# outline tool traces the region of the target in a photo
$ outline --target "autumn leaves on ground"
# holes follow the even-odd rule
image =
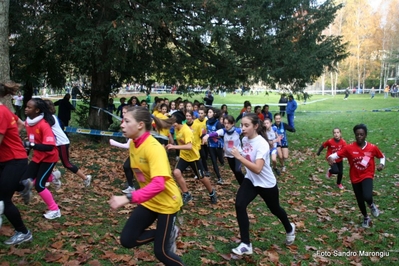
[[[177,241],[178,253],[188,265],[371,265],[376,262],[381,264],[398,263],[398,246],[397,241],[398,221],[396,209],[398,204],[397,189],[398,176],[394,163],[398,155],[395,142],[390,142],[380,123],[387,123],[383,119],[369,118],[375,121],[370,135],[380,138],[379,145],[387,156],[387,170],[376,174],[374,186],[374,198],[383,213],[377,218],[373,218],[374,225],[367,229],[361,228],[361,218],[348,177],[348,165],[344,164],[343,192],[335,187],[335,177],[326,180],[325,173],[327,166],[323,156],[316,157],[315,151],[321,143],[316,134],[298,131],[295,135],[290,135],[292,148],[286,171],[278,179],[281,204],[297,227],[297,237],[293,246],[285,247],[285,233],[282,224],[270,212],[259,196],[251,204],[249,208],[251,242],[254,248],[254,254],[250,256],[233,256],[229,251],[240,242],[234,207],[235,195],[238,185],[227,165],[221,170],[225,185],[217,185],[211,166],[212,181],[217,190],[219,201],[217,205],[211,205],[206,191],[189,171],[184,173],[195,200],[184,206],[178,217],[178,225],[181,230]],[[61,209],[62,217],[52,221],[41,218],[46,207],[35,191],[31,205],[23,205],[21,198],[16,194],[15,200],[28,227],[33,233],[33,241],[13,248],[1,243],[13,234],[13,229],[3,215],[3,225],[0,231],[0,266],[15,265],[157,265],[151,244],[132,249],[124,249],[119,243],[119,235],[134,205],[128,205],[116,211],[110,209],[106,201],[114,194],[121,195],[125,180],[122,165],[128,155],[127,151],[101,144],[92,143],[82,136],[71,135],[71,160],[82,167],[85,173],[93,175],[92,185],[85,189],[80,178],[68,172],[58,163],[57,168],[62,171],[63,187],[57,191],[50,189]],[[355,121],[348,121],[341,127],[345,133],[349,132]],[[376,253],[359,256],[359,251],[372,252],[389,252],[389,256]],[[174,152],[170,157],[171,168],[175,165]],[[330,131],[331,125],[326,125],[322,132]],[[313,116],[307,115],[307,122],[312,123]],[[392,121],[394,115],[386,114],[388,120]],[[323,119],[327,124],[329,119],[327,114]],[[306,143],[301,141],[306,133]],[[351,140],[347,133],[344,138]],[[354,120],[359,119],[352,114]]]

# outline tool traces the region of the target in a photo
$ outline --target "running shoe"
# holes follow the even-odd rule
[[[29,204],[30,201],[32,196],[32,191],[33,183],[31,179],[29,177],[28,179],[22,180],[21,183],[24,187],[24,188],[20,193],[20,194],[22,197],[25,205]]]
[[[372,214],[374,217],[378,217],[380,213],[379,209],[376,207],[374,203],[369,206]]]
[[[61,217],[61,213],[59,209],[58,210],[48,211],[44,214],[43,215],[45,218],[50,220],[55,219]]]
[[[208,195],[210,196],[210,200],[212,204],[216,204],[217,202],[217,194],[215,190],[213,190],[212,194]]]
[[[4,242],[4,244],[9,245],[15,245],[20,244],[24,242],[31,241],[33,237],[32,236],[31,232],[28,230],[29,231],[25,234],[24,234],[21,232],[15,231],[15,234],[10,238]]]
[[[238,255],[242,255],[246,254],[247,255],[251,255],[253,252],[252,245],[251,243],[248,245],[242,242],[241,242],[239,246],[237,247],[232,249],[232,252]]]
[[[91,175],[86,175],[86,178],[83,182],[83,183],[85,187],[89,187],[91,183],[92,177]]]
[[[337,187],[341,190],[345,189],[343,188],[345,187],[341,184],[337,184]]]
[[[170,252],[172,253],[176,253],[177,248],[176,243],[176,239],[178,238],[179,232],[179,228],[175,225],[174,225],[171,232],[170,237]]]
[[[371,219],[369,217],[365,217],[363,220],[362,225],[363,228],[369,228],[371,224]]]
[[[326,173],[326,177],[327,179],[331,177],[332,173],[331,175],[330,170],[332,168],[328,168]]]
[[[294,243],[295,237],[295,229],[296,227],[294,223],[290,223],[292,227],[292,231],[291,232],[286,234],[286,245],[292,245]]]
[[[55,172],[54,170],[52,174],[53,176],[52,183],[55,187],[55,190],[59,190],[60,189],[62,185],[61,178],[61,172],[57,170]]]
[[[183,194],[183,203],[186,204],[190,201],[192,200],[192,195],[188,192],[184,193]]]
[[[125,189],[121,191],[125,194],[126,194],[130,193],[136,190],[134,189],[136,188],[129,186]]]

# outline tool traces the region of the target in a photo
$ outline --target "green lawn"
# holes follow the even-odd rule
[[[278,177],[281,204],[297,227],[297,237],[293,246],[285,247],[285,231],[280,222],[273,216],[259,197],[250,205],[251,239],[254,249],[253,256],[232,257],[230,251],[239,241],[238,226],[235,217],[234,202],[237,183],[227,166],[221,171],[226,185],[215,185],[219,196],[219,202],[215,207],[209,203],[206,190],[193,179],[191,173],[185,173],[189,187],[196,199],[183,208],[178,218],[181,233],[178,239],[178,251],[187,265],[375,265],[397,264],[399,257],[398,231],[398,189],[399,185],[398,162],[398,146],[399,98],[383,99],[383,95],[378,94],[372,101],[368,95],[350,95],[349,99],[344,101],[343,96],[315,95],[304,106],[300,100],[295,120],[297,133],[289,133],[290,157],[287,166],[288,172]],[[85,136],[71,135],[71,160],[82,166],[83,171],[94,176],[92,187],[84,189],[79,178],[69,173],[58,163],[58,167],[63,173],[63,188],[57,192],[50,188],[62,211],[62,217],[54,221],[48,221],[40,217],[46,207],[36,194],[30,206],[24,206],[19,196],[14,197],[27,225],[33,231],[34,241],[14,248],[1,243],[12,234],[12,229],[5,218],[0,233],[0,265],[51,265],[55,263],[67,265],[153,265],[157,263],[152,251],[152,244],[129,250],[119,246],[119,234],[134,204],[112,212],[106,202],[112,194],[119,194],[125,180],[122,167],[128,151],[110,147],[106,144],[91,143]],[[340,126],[344,140],[354,142],[353,126],[359,123],[365,123],[369,130],[367,140],[379,146],[387,158],[385,170],[377,173],[374,183],[375,201],[381,212],[380,217],[373,219],[373,226],[368,229],[361,228],[361,218],[348,177],[348,165],[344,163],[344,185],[347,189],[340,191],[335,186],[335,178],[325,179],[327,164],[323,156],[315,156],[321,143],[332,136],[332,129]],[[216,95],[214,103],[239,104],[228,108],[235,117],[245,100],[250,100],[253,105],[271,104],[271,113],[277,112],[278,95],[265,95],[229,95],[225,98]],[[375,110],[386,108],[392,111],[371,112]],[[172,168],[175,162],[173,153],[170,158]],[[173,99],[177,95],[161,95]],[[217,183],[213,174],[212,182]]]

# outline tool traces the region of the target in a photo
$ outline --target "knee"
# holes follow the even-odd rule
[[[180,179],[182,177],[181,172],[179,169],[174,169],[173,172],[173,174],[176,179]]]
[[[128,236],[122,235],[120,237],[120,242],[123,247],[127,248],[131,248],[135,247],[135,245],[134,241],[130,240]]]

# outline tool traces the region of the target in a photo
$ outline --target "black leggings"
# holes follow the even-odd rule
[[[371,178],[367,178],[362,181],[356,184],[352,183],[352,185],[358,205],[361,212],[364,217],[367,217],[367,210],[365,204],[366,201],[369,206],[373,203],[372,193],[373,195],[373,179]]]
[[[72,164],[69,160],[69,144],[65,144],[67,145],[63,145],[57,146],[59,157],[64,167],[66,168],[75,174],[78,172],[79,168],[75,165]]]
[[[200,159],[202,163],[202,165],[204,169],[204,171],[208,172],[209,170],[207,164],[208,152],[209,154],[207,145],[201,145],[200,154]]]
[[[184,265],[180,258],[175,254],[170,252],[170,235],[176,218],[176,214],[162,214],[151,211],[142,205],[138,205],[132,212],[123,229],[120,238],[121,245],[127,248],[131,248],[142,245],[147,243],[154,242],[154,252],[157,259],[166,265]],[[156,219],[157,221],[156,229],[146,229],[153,224]]]
[[[132,188],[134,187],[133,180],[134,178],[132,169],[130,163],[130,157],[128,157],[124,163],[123,167],[125,175],[127,180],[128,186],[132,187]]]
[[[233,172],[236,179],[241,186],[242,183],[244,178],[244,174],[242,172],[241,166],[241,162],[235,158],[233,158],[227,157],[227,160],[230,167]]]
[[[23,179],[25,179],[29,178],[33,180],[35,180],[35,190],[39,193],[43,191],[46,188],[45,185],[48,179],[51,174],[56,162],[52,163],[48,162],[42,162],[38,163],[31,161],[30,162],[27,171],[26,171]]]
[[[218,179],[221,179],[221,174],[220,176],[219,168],[217,163],[217,159],[223,166],[224,164],[224,155],[223,148],[210,148],[209,146],[208,151],[209,149],[209,154],[211,158],[212,165],[215,173]]]
[[[337,179],[336,184],[338,185],[342,183],[343,171],[343,161],[339,161],[341,162],[337,162],[330,166],[330,168],[329,172],[332,174],[337,174]]]
[[[282,223],[287,233],[291,233],[293,229],[290,223],[286,213],[284,209],[280,206],[279,201],[279,191],[277,185],[272,188],[268,188],[256,187],[253,184],[248,178],[244,178],[244,179],[237,193],[235,206],[237,219],[239,226],[240,233],[241,237],[241,241],[247,244],[250,244],[249,229],[249,220],[247,212],[247,207],[249,203],[253,201],[257,195],[260,195],[273,215],[275,215]]]
[[[23,222],[19,211],[12,201],[12,198],[15,191],[23,191],[23,186],[19,183],[21,178],[24,174],[27,169],[28,163],[28,159],[17,159],[4,162],[0,162],[0,201],[4,201],[4,214],[16,231],[26,234],[28,231]]]

